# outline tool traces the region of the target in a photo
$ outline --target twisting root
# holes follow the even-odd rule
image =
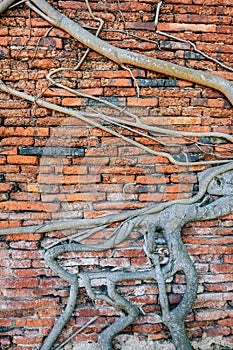
[[[58,264],[53,258],[49,252],[45,256],[45,261],[52,270],[56,271],[63,280],[67,281],[70,285],[70,293],[65,310],[62,313],[59,318],[55,323],[51,331],[48,336],[43,343],[40,350],[50,350],[52,346],[55,342],[59,335],[70,319],[72,315],[73,311],[75,307],[78,293],[78,281],[77,276],[66,271],[58,265]]]
[[[146,215],[139,220],[135,219],[128,227],[128,231],[124,235],[125,238],[135,227],[146,236],[146,232],[150,232],[150,239],[145,241],[145,252],[152,263],[153,269],[140,272],[128,272],[124,271],[116,272],[107,271],[99,272],[86,272],[78,275],[83,281],[89,296],[93,299],[102,298],[108,302],[117,309],[123,310],[126,315],[122,316],[109,327],[100,334],[99,339],[101,350],[112,350],[112,340],[116,335],[135,320],[139,313],[139,309],[119,294],[116,290],[116,283],[123,281],[141,279],[154,279],[158,281],[159,292],[163,321],[170,330],[172,338],[177,350],[191,350],[192,348],[186,334],[184,324],[185,319],[189,312],[196,297],[198,282],[196,269],[186,250],[181,239],[181,233],[183,226],[189,222],[214,219],[222,215],[227,215],[233,211],[233,200],[232,196],[225,196],[205,206],[197,204],[187,205],[176,204],[165,209],[156,215]],[[76,243],[64,244],[49,249],[45,255],[45,260],[52,270],[58,274],[61,278],[67,281],[71,284],[71,291],[69,300],[66,309],[63,314],[54,325],[53,329],[40,350],[49,350],[51,345],[58,336],[65,324],[70,319],[74,307],[75,295],[77,291],[76,275],[67,272],[57,261],[57,257],[69,252],[100,252],[116,246],[120,240],[109,240],[102,244],[90,245]],[[186,291],[182,300],[174,309],[170,310],[165,286],[166,278],[174,276],[178,271],[183,271],[186,277]],[[156,244],[157,240],[155,228],[159,228],[166,240],[169,253],[169,262],[163,267],[161,267],[159,257],[156,251]],[[91,286],[91,280],[98,278],[105,278],[107,282],[107,295],[96,295]]]

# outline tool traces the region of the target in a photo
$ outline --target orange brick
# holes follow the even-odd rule
[[[0,36],[7,36],[8,34],[8,28],[6,27],[2,27],[0,30]]]
[[[178,23],[159,23],[157,27],[157,30],[162,31],[167,31],[165,32],[173,31],[177,32],[183,31],[200,32],[204,32],[206,33],[211,32],[216,32],[216,25],[210,24],[200,24]]]
[[[189,98],[168,98],[160,97],[159,100],[159,105],[164,107],[171,106],[189,106],[190,102]]]
[[[17,348],[19,343],[19,345],[36,344],[34,345],[38,344],[42,344],[41,343],[43,339],[43,337],[39,337],[31,336],[27,338],[26,338],[23,336],[14,336],[14,343],[17,344]]]
[[[6,156],[4,156],[0,155],[0,165],[6,164]]]
[[[27,190],[30,192],[40,192],[41,190],[39,184],[35,184],[31,183],[33,184],[28,184],[27,186]]]
[[[67,98],[63,98],[62,101],[62,105],[65,106],[81,106],[83,104],[83,100],[82,98],[72,97],[65,97]]]
[[[70,202],[78,202],[87,201],[89,202],[102,201],[106,199],[106,194],[104,193],[76,193],[72,194],[66,193],[68,194],[58,194],[46,195],[42,195],[42,199],[47,202],[57,201]]]
[[[233,255],[225,255],[224,258],[224,262],[226,263],[233,264]]]
[[[34,144],[34,140],[33,138],[19,137],[10,137],[2,139],[1,144],[3,146],[16,146],[14,145],[21,146],[27,146],[32,145]]]
[[[8,320],[0,319],[0,326],[3,327],[10,327],[12,325],[12,321],[10,320]],[[1,344],[3,345],[2,342]]]
[[[5,36],[7,37],[0,37],[0,46],[8,46],[9,44],[9,37]]]
[[[16,155],[12,156],[8,156],[7,158],[7,162],[10,164],[32,164],[37,165],[38,163],[38,158],[35,156],[27,156],[19,155]]]
[[[8,192],[12,189],[13,185],[12,184],[4,183],[0,183],[0,192]]]
[[[17,136],[22,137],[37,136],[44,137],[49,136],[49,129],[47,128],[41,128],[25,127],[27,128],[19,127],[0,127],[0,133],[1,137],[5,137],[10,136],[15,137]]]
[[[158,105],[158,98],[154,97],[148,98],[141,98],[131,97],[133,98],[128,98],[127,101],[129,106],[143,106],[148,107],[146,106],[153,107],[159,106]]]
[[[100,176],[98,175],[76,175],[78,176],[72,175],[57,175],[59,176],[53,175],[47,175],[49,174],[41,175],[41,173],[38,177],[38,182],[42,184],[70,184],[89,183],[96,183],[100,182]]]
[[[102,78],[101,81],[101,86],[118,86],[127,87],[131,85],[131,80],[128,78],[114,78],[110,79]]]
[[[59,204],[53,203],[30,202],[21,201],[23,202],[17,201],[18,202],[11,201],[7,201],[9,202],[1,202],[0,205],[0,210],[7,211],[43,211],[54,212],[59,210]]]
[[[0,222],[0,226],[1,230],[2,228],[6,228],[17,227],[21,225],[21,221],[19,220],[10,220],[12,221],[8,221]]]
[[[233,318],[227,318],[223,320],[219,320],[218,323],[220,325],[224,327],[233,327]]]
[[[156,175],[152,176],[150,175],[146,175],[144,176],[137,176],[137,183],[144,184],[164,184],[169,182],[169,179],[163,176]]]

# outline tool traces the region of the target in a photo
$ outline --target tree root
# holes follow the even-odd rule
[[[174,205],[167,208],[156,214],[145,215],[140,221],[135,220],[125,236],[135,228],[144,235],[145,243],[144,247],[146,255],[151,262],[151,269],[142,272],[138,271],[134,272],[121,271],[117,272],[90,272],[83,273],[79,276],[83,281],[89,296],[94,299],[98,298],[102,298],[109,302],[112,306],[118,310],[122,310],[125,314],[102,332],[99,337],[99,343],[102,350],[112,350],[112,341],[115,336],[135,320],[139,313],[139,308],[131,303],[118,293],[116,289],[117,283],[128,280],[149,279],[153,279],[158,282],[159,294],[163,321],[169,329],[175,346],[177,350],[187,350],[192,349],[190,342],[186,334],[184,323],[186,317],[190,311],[193,303],[196,297],[198,282],[197,273],[194,265],[188,254],[186,249],[181,240],[181,232],[184,225],[191,221],[210,220],[220,216],[230,214],[233,210],[233,196],[224,196],[207,205],[194,204],[190,205]],[[46,252],[45,259],[46,262],[54,272],[58,273],[60,277],[71,283],[70,299],[66,308],[69,312],[65,310],[63,314],[55,325],[51,333],[45,342],[41,350],[48,350],[51,348],[46,344],[51,344],[60,333],[61,329],[70,318],[74,307],[71,300],[75,301],[75,296],[71,297],[76,279],[76,275],[71,274],[58,264],[57,257],[69,252],[100,252],[116,246],[115,241],[107,244],[88,245],[77,243],[64,244],[51,248]],[[186,279],[186,291],[180,303],[175,308],[170,309],[165,286],[166,280],[181,271],[184,272]],[[156,248],[157,244],[158,232],[162,233],[167,245],[169,252],[169,260],[165,266],[161,266],[159,256]],[[107,282],[107,295],[97,295],[91,284],[92,279],[105,278]]]

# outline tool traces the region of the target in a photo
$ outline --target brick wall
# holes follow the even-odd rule
[[[130,209],[141,208],[159,201],[190,197],[197,189],[197,172],[205,167],[178,167],[170,164],[165,158],[154,156],[79,120],[0,93],[0,130],[1,142],[0,165],[0,227],[5,228],[32,225],[38,225],[58,219],[89,218]],[[141,91],[138,98],[136,84],[129,72],[95,53],[91,52],[79,71],[66,70],[60,75],[59,82],[114,103],[140,116],[145,123],[188,131],[217,131],[232,133],[232,112],[230,104],[220,93],[198,85],[140,69],[133,68],[132,72]],[[55,319],[64,307],[69,293],[69,286],[46,267],[43,260],[44,247],[68,233],[61,231],[50,234],[9,235],[0,239],[0,294],[1,298],[0,315],[0,343],[2,349],[34,349],[50,331]],[[0,19],[0,69],[2,79],[10,86],[61,105],[90,111],[94,108],[100,112],[113,113],[111,109],[87,97],[80,97],[50,84],[45,77],[50,69],[62,67],[71,68],[75,66],[85,51],[84,47],[59,29],[54,28],[32,11],[24,3],[5,12]],[[193,310],[187,319],[188,335],[194,340],[200,340],[206,334],[213,339],[220,336],[233,344],[233,322],[232,223],[233,215],[221,219],[188,225],[183,232],[183,238],[199,272],[199,292]],[[212,70],[220,76],[233,80],[233,73],[225,70],[215,63],[190,50],[190,44],[169,39],[155,33],[153,21],[157,2],[147,1],[90,2],[93,12],[105,20],[105,27],[116,31],[103,31],[100,36],[118,47],[134,50],[148,55],[197,69]],[[231,0],[166,0],[161,10],[159,30],[195,42],[200,50],[232,67],[233,57],[233,6]],[[130,300],[140,305],[145,314],[122,332],[127,336],[136,335],[138,340],[145,341],[169,340],[169,334],[159,317],[158,288],[154,281],[136,281],[121,284],[119,288]],[[115,250],[101,253],[83,253],[67,256],[63,263],[70,269],[117,268],[141,267],[147,264],[140,237],[135,234],[124,244]],[[73,339],[73,343],[84,341],[97,342],[97,334],[116,317],[116,312],[103,301],[98,301],[96,309],[82,287],[75,313],[61,337],[59,343],[93,316],[99,316],[95,323]],[[72,1],[53,2],[62,12],[85,26],[96,26],[96,22],[90,17],[84,2]],[[178,303],[185,289],[184,277],[178,274],[172,283],[167,286],[171,305]],[[168,149],[177,154],[183,151],[192,159],[200,159],[200,150],[192,146],[188,140],[174,139],[176,145]],[[149,141],[142,136],[135,136],[131,131],[115,127],[121,133],[147,145]],[[215,148],[221,155],[226,153],[226,145],[219,144]],[[155,141],[151,141],[151,147],[156,150],[164,148]],[[149,40],[145,41],[137,40],[136,35]],[[130,32],[133,36],[119,32],[123,30]],[[164,136],[163,142],[168,143],[170,139]]]

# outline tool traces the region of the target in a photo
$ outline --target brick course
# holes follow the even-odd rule
[[[33,225],[40,225],[51,220],[73,218],[88,218],[146,206],[155,202],[189,197],[196,188],[197,173],[206,167],[178,167],[169,164],[166,158],[149,155],[144,151],[81,121],[15,98],[0,92],[0,129],[1,143],[0,166],[0,228]],[[85,93],[100,97],[140,116],[143,122],[158,126],[168,126],[183,131],[216,131],[232,134],[232,112],[230,104],[220,93],[199,85],[135,68],[131,69],[141,92],[137,97],[137,86],[129,72],[95,53],[91,52],[79,71],[64,70],[58,80]],[[46,267],[43,260],[43,246],[65,236],[66,232],[56,232],[49,234],[8,235],[0,240],[0,296],[2,300],[0,308],[0,348],[32,350],[49,332],[57,316],[66,303],[68,295],[68,285]],[[0,70],[1,78],[10,86],[60,105],[85,110],[94,108],[104,113],[112,113],[112,109],[86,97],[79,97],[61,88],[52,86],[45,78],[50,69],[59,67],[72,68],[77,64],[86,49],[59,29],[54,28],[22,3],[0,15]],[[233,345],[232,314],[233,283],[232,264],[232,226],[233,214],[221,219],[187,225],[183,232],[183,239],[197,267],[199,274],[199,291],[193,309],[187,320],[188,334],[192,340],[199,340],[205,333],[212,337],[222,336]],[[217,75],[233,80],[233,74],[190,50],[189,44],[171,40],[155,33],[154,24],[155,3],[149,0],[134,0],[130,2],[90,2],[93,12],[105,20],[107,28],[115,30],[103,31],[99,36],[115,45],[179,64],[206,70],[212,69]],[[232,21],[233,9],[232,0],[166,0],[161,12],[158,29],[188,40],[194,41],[199,49],[233,67],[233,28]],[[124,335],[137,334],[140,340],[169,340],[169,334],[159,318],[158,288],[153,281],[129,281],[121,284],[119,289],[132,301],[141,306],[146,313],[123,331]],[[71,254],[64,262],[69,270],[78,266],[94,269],[98,266],[114,268],[142,267],[148,262],[143,252],[141,239],[133,235],[114,252]],[[97,334],[118,315],[103,301],[96,302],[99,309],[95,309],[82,286],[73,319],[59,338],[60,343],[69,334],[95,315],[100,316],[96,322],[74,338],[73,343],[83,341],[97,341]],[[97,26],[89,14],[84,2],[63,0],[55,3],[62,12],[85,26]],[[200,157],[199,151],[189,140],[161,137],[162,142],[181,143],[168,148],[172,153],[178,155],[184,150],[190,157]],[[62,154],[56,157],[41,153],[31,155],[22,154],[22,149],[64,147],[72,149],[81,148],[85,154]],[[168,284],[170,303],[174,306],[179,302],[185,289],[185,282],[182,275],[177,275],[172,283]],[[114,126],[116,130],[148,146],[148,139]],[[131,33],[153,41],[138,41],[135,37],[120,33],[124,28]],[[224,155],[230,144],[216,145],[215,150]],[[155,150],[164,150],[154,139],[149,145]],[[103,239],[103,235],[96,235],[96,239]]]

